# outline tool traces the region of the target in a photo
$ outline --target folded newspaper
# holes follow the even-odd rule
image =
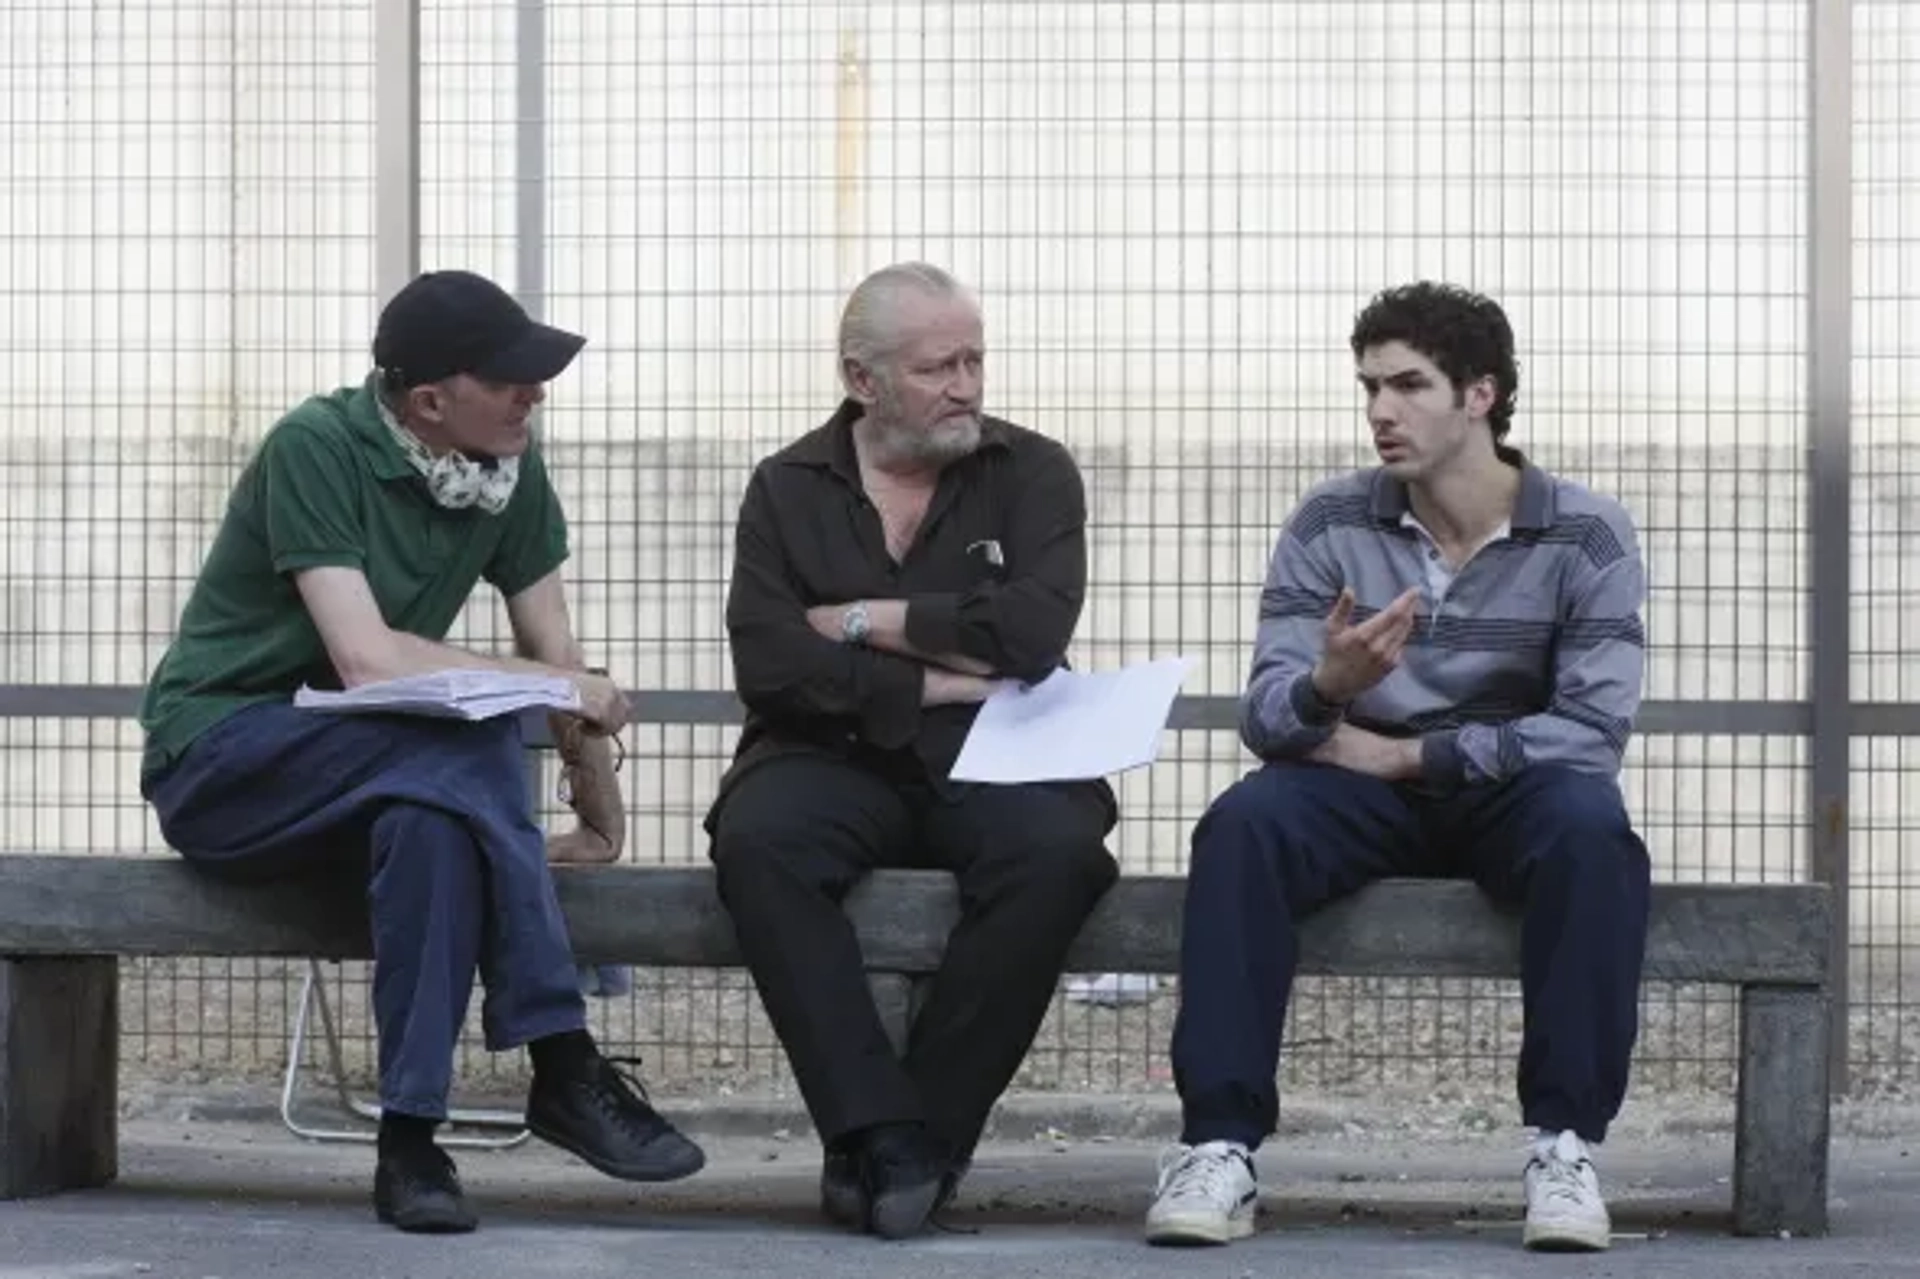
[[[322,691],[304,685],[295,693],[294,706],[326,712],[407,714],[478,721],[533,708],[579,711],[582,706],[577,685],[565,678],[467,668],[458,668],[373,683],[342,691]]]

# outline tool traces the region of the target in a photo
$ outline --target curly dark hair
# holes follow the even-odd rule
[[[1356,359],[1367,349],[1397,340],[1423,355],[1448,377],[1459,397],[1467,383],[1490,376],[1496,384],[1495,400],[1486,418],[1501,459],[1517,463],[1520,453],[1503,445],[1516,407],[1519,378],[1512,327],[1500,306],[1485,296],[1451,284],[1422,281],[1378,292],[1356,318],[1349,343]]]

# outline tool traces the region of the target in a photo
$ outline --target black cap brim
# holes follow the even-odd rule
[[[587,340],[582,336],[535,322],[516,342],[490,356],[469,371],[473,375],[490,381],[518,385],[530,385],[548,382],[559,376],[571,363]]]

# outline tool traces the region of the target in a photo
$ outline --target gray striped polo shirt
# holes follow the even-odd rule
[[[1263,760],[1299,760],[1326,740],[1340,720],[1389,736],[1422,738],[1423,782],[1440,789],[1505,780],[1532,764],[1552,764],[1616,777],[1638,708],[1643,683],[1645,571],[1631,518],[1620,503],[1526,463],[1510,525],[1451,574],[1430,575],[1431,544],[1409,515],[1406,486],[1376,467],[1339,476],[1309,489],[1278,536],[1261,596],[1252,670],[1241,704],[1241,738]],[[1395,670],[1344,708],[1325,703],[1308,678],[1323,646],[1325,621],[1343,585],[1355,592],[1354,623],[1372,617],[1410,587],[1423,592],[1417,622]]]

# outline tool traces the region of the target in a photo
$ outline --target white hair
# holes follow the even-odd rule
[[[969,291],[947,271],[925,262],[911,261],[885,266],[866,277],[852,292],[843,309],[839,330],[839,352],[843,377],[848,361],[873,371],[897,349],[901,335],[895,314],[900,298],[911,290],[936,299],[963,298],[972,301]]]

